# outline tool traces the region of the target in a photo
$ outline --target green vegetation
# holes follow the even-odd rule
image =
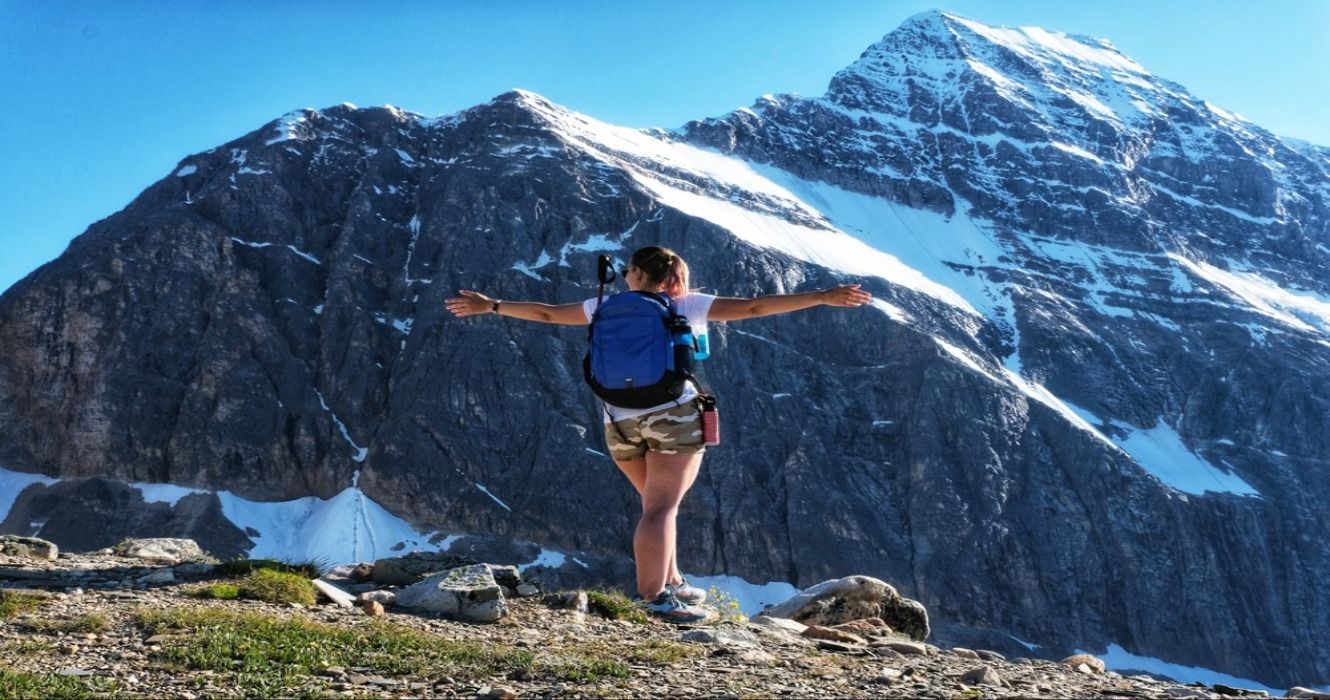
[[[249,574],[238,584],[237,593],[240,597],[278,604],[296,603],[309,606],[315,605],[317,598],[317,590],[307,577],[299,573],[284,572],[271,569],[256,569]]]
[[[42,595],[20,591],[0,590],[0,619],[10,619],[31,611],[49,602],[47,597]]]
[[[109,696],[118,687],[113,680],[87,677],[67,677],[54,674],[38,674],[0,669],[0,698],[88,698]]]
[[[614,620],[624,620],[639,624],[648,624],[649,619],[645,611],[623,594],[616,591],[597,590],[587,591],[588,601],[593,612]]]
[[[233,583],[216,583],[206,585],[189,590],[187,594],[193,597],[208,599],[231,600],[238,598],[240,594],[240,590],[239,586]]]
[[[308,579],[318,578],[326,568],[323,562],[313,560],[288,562],[265,559],[237,559],[219,563],[214,569],[214,573],[221,577],[232,576],[241,576],[262,569],[301,575]]]
[[[461,679],[479,679],[497,676],[548,677],[565,681],[592,681],[609,677],[627,677],[628,667],[601,648],[574,647],[560,654],[540,654],[494,643],[459,641],[385,622],[369,622],[351,629],[300,619],[281,619],[265,615],[219,610],[142,610],[135,617],[147,634],[186,633],[164,643],[156,658],[176,668],[225,673],[225,680],[252,694],[272,694],[300,685],[307,676],[329,666],[362,666],[384,675],[430,678],[445,676]]]
[[[110,627],[108,620],[102,615],[98,613],[89,613],[65,619],[36,619],[25,621],[21,625],[25,630],[45,634],[75,634],[92,633],[104,631]]]
[[[701,655],[704,651],[702,647],[695,645],[663,640],[650,640],[639,644],[635,644],[618,651],[627,661],[639,663],[663,664],[674,664]]]
[[[747,616],[743,614],[739,602],[724,591],[713,586],[708,588],[708,598],[710,602],[719,612],[722,620],[737,622],[743,622],[748,620]]]

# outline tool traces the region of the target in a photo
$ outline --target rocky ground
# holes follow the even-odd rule
[[[506,614],[494,624],[472,623],[394,610],[375,615],[323,599],[316,606],[198,598],[197,589],[220,580],[210,564],[155,562],[107,553],[60,556],[52,560],[0,555],[0,696],[114,696],[187,698],[274,695],[377,697],[970,697],[1101,697],[1154,698],[1264,696],[1262,692],[1185,685],[1100,671],[1092,657],[1067,663],[1003,657],[992,652],[939,648],[894,634],[874,622],[858,621],[813,638],[791,621],[718,614],[712,623],[686,628],[662,623],[613,619],[582,608],[586,596],[535,595],[508,599]]]

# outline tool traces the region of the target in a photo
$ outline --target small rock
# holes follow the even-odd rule
[[[759,646],[758,640],[752,633],[740,630],[721,628],[713,629],[697,629],[684,632],[680,637],[681,641],[715,644],[730,647],[753,648]]]
[[[1003,686],[1007,684],[996,671],[987,665],[982,665],[969,670],[960,676],[960,681],[970,685],[978,685]]]
[[[843,631],[839,629],[817,625],[810,625],[803,631],[802,636],[814,639],[832,641],[849,644],[864,645],[868,643],[864,638],[850,632]]]
[[[94,675],[96,674],[92,671],[76,667],[66,667],[60,669],[56,672],[58,676],[75,677],[85,677]]]
[[[981,659],[994,662],[1002,662],[1006,661],[1006,657],[1003,655],[995,651],[980,649],[975,652]]]
[[[752,665],[767,666],[776,664],[780,661],[776,656],[761,649],[746,649],[736,654],[735,659],[742,663]]]
[[[554,594],[545,598],[545,602],[555,607],[573,610],[579,612],[584,613],[588,612],[589,600],[585,591],[578,590]]]
[[[1105,672],[1106,668],[1103,661],[1089,654],[1075,654],[1061,660],[1060,663],[1075,669],[1082,664],[1087,666],[1091,672],[1101,674]]]
[[[749,620],[754,624],[790,632],[797,635],[802,635],[808,626],[796,621],[785,618],[773,617],[765,615],[760,615]]]
[[[519,696],[509,688],[484,686],[477,691],[475,698],[478,700],[516,700]]]
[[[319,675],[327,677],[340,677],[344,676],[348,673],[344,667],[337,666],[333,666],[321,670],[318,674]]]
[[[367,581],[372,578],[374,570],[374,564],[363,562],[355,565],[346,572],[346,578],[354,582],[359,583]]]
[[[883,684],[893,684],[902,678],[902,673],[899,669],[886,668],[881,671],[880,674],[873,678],[871,682]]]
[[[361,593],[357,598],[357,601],[362,604],[369,601],[378,602],[385,606],[389,606],[395,604],[396,595],[393,591],[385,590],[374,590]]]
[[[145,584],[156,585],[174,583],[176,579],[173,571],[169,568],[165,568],[150,573],[138,579],[138,581]]]
[[[976,660],[980,658],[976,652],[965,648],[958,647],[951,649],[951,653],[957,657]]]
[[[189,577],[199,577],[209,575],[215,568],[215,566],[206,562],[188,562],[177,566],[174,569],[176,576]]]
[[[924,644],[916,642],[891,640],[884,643],[880,646],[891,649],[904,655],[917,655],[922,656],[928,653],[927,648]]]
[[[375,600],[368,600],[361,603],[361,610],[367,615],[377,617],[385,614],[384,606],[379,602]]]
[[[839,653],[854,654],[861,654],[865,652],[865,647],[861,644],[856,644],[828,639],[817,639],[817,646],[822,649]]]
[[[518,585],[515,590],[518,597],[531,597],[540,593],[539,588],[532,584],[524,582]]]

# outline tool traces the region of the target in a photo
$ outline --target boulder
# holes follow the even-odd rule
[[[1103,661],[1089,654],[1076,654],[1060,660],[1060,663],[1065,665],[1073,669],[1077,669],[1080,665],[1085,665],[1089,672],[1101,674],[1105,672],[1106,668]]]
[[[423,552],[417,551],[404,556],[376,560],[369,578],[376,584],[383,585],[409,586],[436,574],[460,567],[478,564],[475,560],[465,556],[449,554],[445,552]]]
[[[122,542],[114,548],[114,553],[119,556],[162,562],[177,563],[184,561],[203,559],[206,555],[196,542],[191,539],[169,538],[148,538],[144,539],[129,539]]]
[[[857,575],[823,582],[808,588],[791,599],[763,611],[764,616],[790,619],[809,625],[832,626],[860,619],[880,618],[893,630],[914,640],[922,641],[930,634],[927,610],[918,602],[902,597],[891,585],[872,577]]]
[[[396,598],[396,607],[445,615],[464,620],[478,622],[494,622],[507,615],[507,605],[500,587],[487,564],[475,564],[455,568],[443,573],[435,574],[398,592]]]
[[[0,535],[0,554],[12,556],[51,560],[57,559],[59,555],[58,547],[54,543],[38,538],[13,535]]]

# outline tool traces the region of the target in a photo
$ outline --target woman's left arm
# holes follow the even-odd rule
[[[858,283],[818,291],[788,294],[765,295],[749,299],[725,297],[718,297],[713,301],[708,314],[708,321],[733,321],[787,313],[822,305],[845,307],[859,307],[871,301],[871,294],[860,289]]]

